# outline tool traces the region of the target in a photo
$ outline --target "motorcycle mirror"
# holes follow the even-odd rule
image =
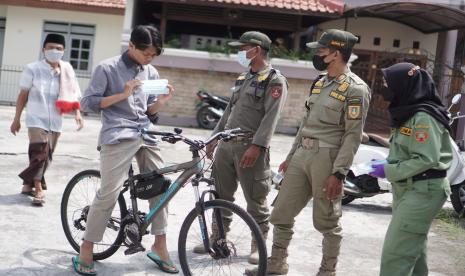
[[[461,94],[456,94],[452,99],[452,103],[453,105],[457,104],[460,100],[461,98]]]

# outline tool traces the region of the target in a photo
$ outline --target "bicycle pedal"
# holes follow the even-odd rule
[[[145,251],[145,249],[142,245],[138,244],[140,245],[135,245],[131,246],[127,249],[124,252],[125,255],[131,255],[136,253]]]

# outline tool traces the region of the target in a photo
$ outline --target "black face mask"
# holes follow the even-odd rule
[[[320,71],[325,71],[327,68],[329,64],[330,63],[327,63],[323,60],[329,55],[324,56],[320,56],[315,54],[312,59],[313,65],[315,68],[316,69]]]
[[[385,101],[389,101],[390,102],[392,101],[394,97],[394,93],[387,87],[383,85],[380,90],[379,92]]]

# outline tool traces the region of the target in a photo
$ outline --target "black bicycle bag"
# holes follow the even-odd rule
[[[152,176],[143,177],[136,180],[135,189],[136,197],[142,199],[149,199],[161,194],[162,194],[167,190],[171,183],[171,180],[168,178],[166,178],[162,175],[157,174]]]

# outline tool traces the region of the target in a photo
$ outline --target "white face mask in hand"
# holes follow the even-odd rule
[[[44,55],[48,62],[55,63],[61,60],[64,54],[64,51],[60,51],[56,49],[49,49],[51,50],[46,50],[44,51]]]
[[[237,62],[244,67],[249,67],[252,59],[254,58],[247,58],[247,52],[253,49],[252,47],[252,49],[239,51],[237,54]]]

